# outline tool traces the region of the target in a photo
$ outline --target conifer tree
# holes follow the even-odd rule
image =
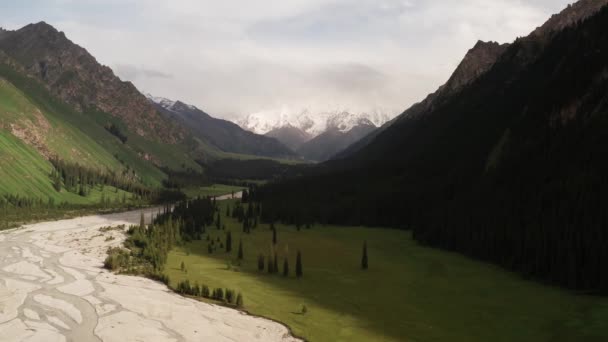
[[[181,268],[180,266],[182,272],[186,271],[185,270],[185,264],[182,260],[181,264]]]
[[[289,259],[285,258],[283,266],[283,275],[284,277],[288,277],[289,275],[289,265],[288,260]]]
[[[300,278],[304,275],[303,274],[302,259],[300,250],[297,252],[296,267],[296,275],[299,279]]]
[[[221,230],[221,216],[219,212],[218,210],[216,222],[216,226],[218,230]]]
[[[272,257],[269,256],[267,259],[267,272],[270,274],[274,273],[273,266]]]
[[[276,251],[274,255],[274,256],[273,273],[277,273],[279,272],[278,263],[278,259]]]
[[[244,305],[243,297],[241,293],[239,292],[237,296],[236,302],[236,306],[240,308],[242,308]]]
[[[243,260],[243,251],[242,240],[239,241],[238,258],[239,260]]]
[[[264,261],[264,257],[261,253],[258,257],[258,270],[260,271],[264,271],[264,267],[265,265]]]
[[[226,213],[226,217],[230,217],[230,207],[231,206],[227,205]]]
[[[277,243],[277,233],[276,229],[273,229],[273,244],[276,245]]]
[[[365,240],[363,247],[362,258],[361,262],[361,266],[363,270],[367,270],[368,268],[368,261],[367,248],[367,244]]]
[[[231,252],[232,248],[232,241],[231,232],[227,232],[226,241],[226,251],[227,253]]]

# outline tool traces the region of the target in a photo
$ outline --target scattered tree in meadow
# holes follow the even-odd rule
[[[279,272],[278,263],[278,259],[277,254],[275,251],[274,258],[273,269],[273,273],[277,273]]]
[[[243,251],[242,240],[240,240],[239,243],[238,256],[238,260],[243,260]]]
[[[185,270],[185,264],[182,260],[181,265],[180,267],[182,272],[186,271]]]
[[[276,245],[277,243],[277,233],[276,229],[273,229],[273,244]]]
[[[364,242],[362,255],[361,266],[363,270],[367,270],[368,268],[368,259],[367,248],[367,244],[368,243]]]
[[[236,302],[236,306],[240,308],[242,308],[244,306],[243,297],[241,293],[239,292],[237,296]]]
[[[296,265],[296,276],[297,278],[301,278],[303,275],[302,259],[300,251],[297,252]]]
[[[262,272],[263,271],[264,271],[265,262],[264,261],[264,257],[261,253],[258,257],[258,271]]]
[[[289,275],[289,265],[288,260],[286,257],[283,264],[283,275],[284,277],[288,277]]]
[[[230,207],[228,204],[226,211],[226,217],[230,217]]]
[[[275,273],[274,272],[273,264],[272,260],[272,257],[269,256],[267,259],[267,270],[269,274]]]
[[[226,235],[226,252],[229,253],[231,252],[232,248],[232,238],[230,230]]]
[[[235,300],[235,298],[234,291],[230,289],[225,289],[225,298],[227,303],[230,304],[234,304]]]
[[[209,298],[210,296],[210,290],[208,286],[207,285],[203,285],[201,291],[201,296],[205,298]]]
[[[145,221],[144,214],[145,213],[141,212],[140,223],[140,228],[143,230],[145,230]]]

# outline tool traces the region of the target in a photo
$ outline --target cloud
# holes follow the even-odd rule
[[[132,82],[143,91],[192,103],[216,116],[232,118],[251,113],[288,107],[294,110],[337,107],[358,111],[381,109],[398,114],[446,81],[466,52],[479,39],[506,42],[527,34],[572,0],[229,0],[20,0],[18,4],[0,5],[4,19],[0,18],[0,25],[12,28],[42,20],[53,24],[75,42],[86,48],[102,63],[113,67],[119,76]]]
[[[171,75],[158,70],[148,69],[132,65],[118,64],[112,68],[116,74],[127,80],[136,81],[140,79],[154,78],[167,79],[172,79],[173,77]]]

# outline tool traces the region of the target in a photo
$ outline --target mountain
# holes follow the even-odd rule
[[[70,41],[65,35],[46,23],[42,22],[37,24],[30,24],[16,31],[3,34],[0,40],[0,49],[24,68],[26,73],[44,83],[50,92],[80,112],[92,109],[107,113],[121,119],[131,131],[142,137],[167,143],[175,143],[182,138],[182,131],[162,118],[141,93],[129,82],[122,82],[108,67],[100,65],[86,50]]]
[[[309,223],[385,226],[412,230],[414,238],[426,245],[443,248],[497,264],[526,276],[587,292],[608,294],[608,277],[605,272],[607,256],[606,211],[602,203],[608,202],[608,164],[605,157],[608,153],[608,29],[608,1],[591,1],[583,0],[569,7],[529,35],[506,46],[478,44],[463,62],[467,67],[459,69],[446,85],[409,110],[381,131],[364,146],[342,159],[328,162],[307,170],[306,175],[265,186],[258,194],[262,199],[264,218],[302,224]]]
[[[298,128],[294,127],[290,125],[287,125],[282,127],[276,128],[264,135],[276,139],[282,143],[293,151],[295,151],[305,143],[312,139],[311,135],[305,132]]]
[[[197,148],[186,130],[163,117],[131,83],[122,81],[107,67],[101,65],[83,48],[73,43],[62,33],[45,23],[38,23],[13,31],[0,30],[0,162],[0,205],[10,203],[14,206],[23,206],[40,201],[52,203],[97,204],[105,198],[115,200],[131,196],[149,194],[152,189],[158,189],[171,171],[203,171],[197,161],[204,152]]]
[[[380,111],[364,113],[355,113],[344,110],[339,110],[312,112],[311,110],[305,109],[300,111],[291,111],[285,110],[253,113],[237,121],[238,125],[247,130],[260,134],[266,134],[273,130],[284,127],[294,127],[306,133],[312,137],[315,137],[324,132],[331,129],[337,129],[343,132],[347,132],[359,124],[362,120],[366,120],[379,127],[390,119],[389,115]]]
[[[360,123],[348,131],[344,132],[337,128],[331,128],[314,138],[300,146],[296,151],[300,155],[308,160],[321,162],[326,161],[352,144],[358,141],[377,129],[377,128],[374,124],[367,120],[362,120]]]
[[[148,96],[149,101],[168,119],[179,124],[184,130],[188,130],[196,137],[223,152],[239,154],[245,154],[257,156],[281,158],[293,158],[297,156],[294,153],[274,138],[259,135],[244,130],[234,123],[224,120],[214,118],[196,107],[179,101],[174,101],[160,97]]]
[[[341,159],[349,157],[369,144],[381,133],[395,122],[406,118],[409,119],[432,108],[446,98],[462,89],[476,80],[492,67],[499,57],[509,46],[509,44],[501,44],[494,42],[488,42],[478,41],[474,47],[468,51],[466,55],[446,83],[433,93],[429,95],[421,102],[413,105],[397,117],[383,124],[379,129],[372,131],[368,134],[355,142],[339,153],[334,156],[335,159]]]

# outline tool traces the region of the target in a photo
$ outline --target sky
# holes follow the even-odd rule
[[[219,0],[0,0],[0,27],[17,29],[29,23],[44,21],[65,32],[68,38],[87,49],[100,63],[110,66],[121,79],[131,81],[143,92],[191,103],[215,116],[233,120],[251,113],[289,111],[349,110],[355,112],[378,111],[396,115],[435,90],[447,80],[465,54],[478,40],[508,42],[527,34],[574,0]]]

